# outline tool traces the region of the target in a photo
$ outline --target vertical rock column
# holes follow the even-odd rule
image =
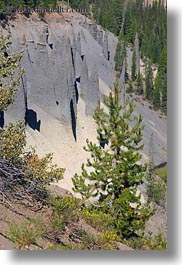
[[[75,77],[76,68],[75,64],[76,60],[76,53],[77,47],[76,38],[74,32],[73,33],[73,40],[71,49],[72,61],[73,66],[74,70],[74,75]]]
[[[108,44],[108,34],[106,30],[104,37],[103,48],[103,54],[106,60],[108,60],[108,51],[109,53]]]
[[[86,100],[85,114],[88,115],[93,115],[98,105],[98,102],[100,98],[99,85],[99,83],[98,70],[96,66],[94,66],[91,73],[90,77],[89,82],[87,93]]]
[[[92,37],[97,41],[97,24],[95,23],[91,23],[89,26],[89,30]]]
[[[103,47],[103,32],[104,31],[100,30],[98,31],[97,32],[97,40],[99,44]]]
[[[87,65],[86,56],[84,56],[82,64],[81,72],[80,81],[80,95],[83,99],[85,102],[87,98],[87,93],[89,80],[88,69]]]
[[[80,31],[77,36],[77,42],[76,46],[78,54],[81,56],[81,36]]]
[[[75,63],[74,62],[75,68],[75,77],[78,78],[80,77],[81,73],[82,64],[81,53],[81,35],[79,31],[77,38],[76,48],[76,52]]]

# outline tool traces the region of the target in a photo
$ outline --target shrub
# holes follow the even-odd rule
[[[52,216],[51,223],[53,228],[56,229],[62,229],[71,221],[77,221],[79,218],[80,199],[74,198],[76,197],[64,196],[57,196],[50,201],[50,208],[52,211]]]
[[[96,228],[100,231],[107,229],[112,230],[113,226],[113,217],[109,214],[103,212],[88,206],[89,207],[85,207],[82,211],[82,216],[86,221],[89,224]]]
[[[38,245],[38,240],[43,236],[45,232],[43,228],[43,225],[40,220],[34,220],[32,221],[22,221],[22,223],[21,224],[17,224],[13,222],[8,221],[9,229],[9,231],[7,235],[10,240],[16,244],[16,248],[21,250],[29,247],[31,244]]]

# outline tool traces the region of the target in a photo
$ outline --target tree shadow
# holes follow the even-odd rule
[[[27,108],[25,114],[25,122],[26,126],[28,124],[30,128],[33,128],[31,129],[36,130],[40,132],[40,130],[41,120],[38,121],[37,118],[37,114],[34,110],[30,109]]]
[[[73,100],[71,98],[70,105],[71,119],[72,130],[75,141],[76,142],[77,141],[76,128],[76,117],[73,104]]]

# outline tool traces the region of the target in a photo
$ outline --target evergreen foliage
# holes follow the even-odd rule
[[[120,73],[121,73],[124,66],[124,65],[126,58],[127,54],[126,53],[126,46],[125,42],[121,37],[118,41],[118,44],[116,50],[114,59],[115,61],[115,70],[119,72]]]
[[[167,111],[167,50],[168,49],[164,48],[160,56],[159,61],[158,71],[156,79],[156,85],[155,89],[159,90],[161,95],[161,108],[162,110],[166,115]]]
[[[139,95],[143,95],[143,91],[144,93],[143,88],[143,80],[142,75],[139,70],[137,77],[136,84],[137,88],[137,92]]]
[[[19,8],[36,8],[40,7],[47,8],[55,8],[57,5],[58,0],[1,0],[0,7],[0,13],[2,13],[7,14],[9,10],[15,10]]]
[[[99,206],[107,211],[113,212],[114,218],[114,224],[119,234],[126,238],[131,237],[136,235],[137,231],[142,231],[144,228],[145,222],[149,217],[151,213],[147,207],[141,203],[141,195],[137,189],[138,185],[142,184],[146,169],[146,166],[140,163],[141,155],[139,151],[143,149],[142,138],[142,132],[143,128],[141,115],[137,117],[133,115],[134,107],[133,103],[127,101],[125,105],[121,106],[119,100],[120,91],[116,83],[113,93],[111,92],[108,98],[106,96],[104,101],[109,113],[106,113],[99,105],[94,115],[94,118],[98,127],[97,131],[99,144],[92,143],[91,141],[87,140],[87,147],[84,147],[86,151],[90,152],[91,158],[87,160],[87,163],[82,165],[82,171],[81,175],[75,174],[72,179],[74,187],[74,191],[80,193],[85,200],[96,196],[99,202]],[[108,143],[108,148],[103,148],[104,143]]]
[[[16,93],[18,88],[20,79],[22,75],[23,71],[19,64],[21,57],[20,55],[8,55],[8,48],[11,44],[9,34],[5,37],[0,36],[0,111],[8,110],[6,109],[14,102]]]
[[[145,89],[146,99],[151,100],[153,95],[153,72],[151,63],[150,60],[146,66],[145,75]]]
[[[135,81],[136,77],[136,53],[134,49],[132,56],[132,67],[131,71],[132,69],[131,75],[132,81]]]

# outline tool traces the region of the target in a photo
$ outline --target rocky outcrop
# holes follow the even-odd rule
[[[89,30],[92,37],[96,40],[97,40],[97,24],[95,23],[90,23],[89,26]]]
[[[108,43],[108,34],[106,31],[104,35],[103,48],[103,54],[106,60],[110,59],[109,58],[109,54]]]
[[[84,106],[86,115],[92,115],[97,104],[98,88],[98,80],[97,76],[99,76],[100,89],[104,95],[108,95],[109,87],[113,87],[116,74],[114,70],[114,57],[117,40],[111,32],[106,32],[99,26],[93,24],[90,29],[92,33],[90,35],[89,26],[90,20],[73,13],[68,15],[69,19],[64,19],[64,16],[60,16],[59,20],[53,19],[47,19],[46,23],[37,18],[36,19],[17,16],[18,18],[10,21],[8,29],[12,35],[12,45],[8,52],[18,53],[21,52],[22,56],[21,64],[25,68],[26,74],[21,83],[15,102],[5,113],[0,113],[0,127],[10,122],[28,117],[27,125],[37,130],[46,130],[46,124],[51,127],[52,121],[71,131],[71,127],[75,138],[80,136],[75,134],[77,129],[81,133],[82,130],[76,128],[82,124],[82,118],[86,120],[91,120],[84,116]],[[149,110],[148,106],[142,107],[141,103],[137,103],[135,114],[142,113],[145,127],[144,132],[144,153],[148,155],[148,143],[152,130],[156,138],[156,161],[161,162],[166,161],[166,123],[164,119],[160,119],[153,110]],[[127,47],[127,70],[123,69],[119,82],[123,85],[125,73],[131,74],[131,68],[132,54],[131,49]],[[138,37],[136,36],[135,42],[136,56],[139,59],[138,50]],[[8,33],[6,28],[1,28],[4,35]],[[98,71],[92,69],[97,64]],[[26,91],[26,100],[25,100],[24,87]],[[124,103],[124,96],[121,102]],[[32,124],[32,117],[34,121]]]
[[[98,30],[97,33],[97,40],[99,44],[103,47],[103,38],[104,34],[103,36],[103,30]]]
[[[77,36],[77,38],[76,49],[80,57],[81,55],[81,36],[80,31]]]
[[[84,56],[83,59],[81,71],[80,82],[80,96],[84,99],[82,100],[86,100],[87,98],[87,94],[89,79],[88,68],[87,63],[86,56]]]
[[[88,115],[93,115],[95,111],[97,106],[98,106],[98,102],[100,98],[99,86],[99,82],[98,71],[97,66],[94,66],[91,73],[89,80],[89,83],[86,97],[86,101],[85,114]]]

